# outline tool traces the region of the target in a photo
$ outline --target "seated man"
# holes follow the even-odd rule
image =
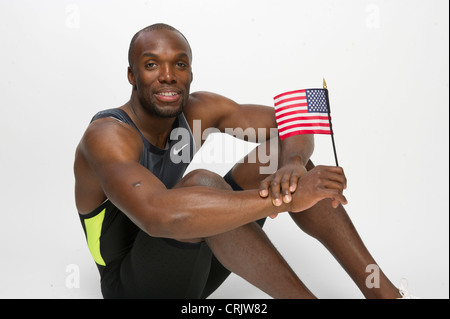
[[[90,251],[100,271],[102,295],[106,298],[207,298],[233,271],[274,298],[315,298],[273,246],[261,228],[266,218],[287,211],[301,229],[322,242],[337,259],[367,298],[401,298],[399,291],[380,270],[380,288],[366,287],[366,266],[377,264],[363,244],[342,205],[348,203],[343,193],[347,180],[341,167],[315,166],[309,160],[314,148],[313,135],[298,135],[280,141],[269,133],[276,125],[273,107],[240,105],[222,96],[204,92],[190,94],[192,53],[189,43],[179,31],[165,24],[156,24],[139,31],[132,39],[129,51],[128,79],[132,87],[131,98],[124,106],[97,113],[88,127],[77,148],[74,167],[76,204]],[[278,161],[278,169],[270,173],[263,170],[257,149],[247,156],[253,159],[236,164],[224,178],[207,170],[196,170],[184,176],[185,171],[196,150],[204,140],[210,127],[224,132],[228,129],[266,129],[266,141],[258,147],[271,152],[272,159]],[[193,128],[201,130],[194,138]]]

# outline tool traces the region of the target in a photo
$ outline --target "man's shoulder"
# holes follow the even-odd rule
[[[98,134],[110,134],[120,132],[135,132],[131,125],[127,123],[119,118],[112,116],[97,116],[103,112],[99,112],[94,117],[86,129],[85,133]]]
[[[86,129],[80,141],[79,146],[83,149],[89,149],[92,151],[99,149],[98,145],[103,144],[112,145],[121,141],[125,143],[133,143],[133,141],[140,143],[141,139],[137,131],[130,125],[114,117],[107,116],[96,118],[95,116]]]
[[[185,107],[185,112],[188,116],[193,115],[197,118],[209,117],[213,115],[221,116],[219,114],[226,112],[232,106],[236,105],[236,103],[230,99],[226,97],[216,93],[205,91],[201,91],[190,94],[188,101]]]
[[[192,104],[195,105],[202,105],[204,104],[221,102],[227,99],[219,94],[207,91],[199,91],[190,94],[188,102],[188,105]]]

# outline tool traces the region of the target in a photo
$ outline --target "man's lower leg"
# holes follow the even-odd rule
[[[330,200],[324,200],[306,211],[299,213],[291,214],[292,218],[301,229],[321,242],[330,252],[347,272],[357,285],[366,298],[395,298],[400,297],[398,289],[392,284],[378,266],[361,239],[344,208],[340,205],[337,209],[332,208]],[[367,272],[368,265],[370,269],[375,269],[379,270],[379,288],[373,287],[373,285],[367,285],[367,279],[371,272]]]
[[[206,239],[206,241],[216,257],[226,268],[242,277],[272,297],[285,299],[292,298],[313,299],[315,297],[303,284],[269,240],[265,234],[257,223],[252,223],[238,228],[229,232],[225,233]]]
[[[333,209],[329,200],[324,200],[306,211],[291,215],[298,226],[303,230],[320,241],[338,261],[347,272],[367,298],[393,298],[400,297],[398,289],[394,286],[380,269],[362,241],[344,208],[340,205],[337,209]],[[259,188],[259,184],[266,176],[260,174],[260,164],[257,154],[259,154],[258,148],[262,147],[266,149],[266,152],[270,151],[267,145],[262,144],[245,158],[242,163],[236,165],[233,169],[233,175],[237,183],[244,189]],[[371,288],[366,285],[366,280],[369,275],[366,271],[367,266],[376,266],[380,271],[380,288]],[[306,169],[310,170],[314,167],[313,162],[309,162]],[[248,158],[257,159],[255,163],[249,163]]]
[[[204,239],[216,257],[224,267],[240,276],[269,295],[274,298],[316,298],[303,284],[269,240],[264,232],[256,222],[253,222],[228,232],[210,237]],[[200,185],[223,189],[231,189],[230,185],[223,179],[214,173],[202,170],[198,170],[188,174],[176,187],[185,187],[189,186]]]

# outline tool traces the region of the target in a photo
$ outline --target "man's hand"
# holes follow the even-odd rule
[[[292,164],[281,167],[278,171],[266,178],[261,182],[259,192],[261,197],[266,198],[270,195],[274,206],[280,206],[282,202],[286,203],[290,203],[292,200],[292,194],[296,191],[299,179],[307,172],[306,168],[302,165],[296,164]],[[275,218],[278,215],[276,214],[270,216],[271,218]]]
[[[290,212],[299,212],[307,209],[313,206],[322,199],[328,198],[332,199],[332,205],[335,209],[339,204],[348,204],[343,192],[346,188],[346,178],[342,168],[333,166],[318,166],[307,172],[305,168],[297,165],[293,166],[288,165],[282,168],[261,182],[260,193],[260,197],[266,197],[270,194],[272,198],[272,202],[274,206],[279,206],[283,203],[290,203]],[[271,219],[277,215],[270,215]]]
[[[296,191],[299,178],[307,172],[305,166],[292,164],[293,165],[288,165],[281,168],[276,172],[263,180],[260,185],[260,196],[266,198],[270,193],[274,206],[280,206],[282,202],[286,203],[290,203],[292,199],[291,193]]]
[[[347,181],[343,170],[341,167],[331,166],[317,166],[302,176],[297,186],[297,190],[294,195],[291,204],[290,212],[298,212],[303,211],[313,206],[322,199],[329,198],[332,200],[332,207],[337,208],[340,204],[347,205],[347,200],[343,194],[343,192],[346,188]]]

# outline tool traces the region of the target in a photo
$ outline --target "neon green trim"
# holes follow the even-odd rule
[[[85,224],[87,240],[88,246],[91,254],[97,264],[104,266],[106,265],[101,255],[100,248],[100,239],[101,231],[106,209],[103,209],[99,214],[91,218],[84,220]]]

